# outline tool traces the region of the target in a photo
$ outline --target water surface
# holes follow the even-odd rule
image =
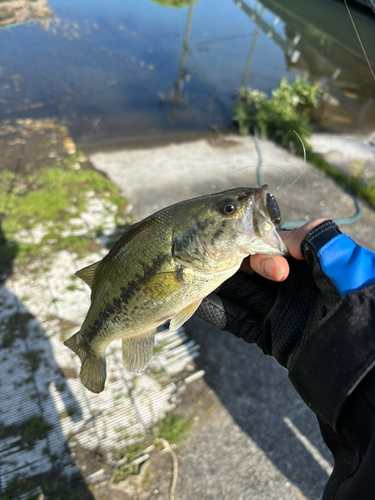
[[[325,90],[321,106],[315,118],[324,125],[362,130],[372,128],[375,122],[374,83],[343,3],[333,0],[268,0],[256,1],[210,0],[187,1],[185,7],[173,8],[148,0],[50,0],[48,5],[51,15],[42,19],[6,24],[0,30],[0,119],[56,117],[66,123],[75,139],[82,145],[128,140],[215,129],[226,130],[230,128],[233,103],[240,85],[252,86],[270,93],[283,76],[291,80],[298,74],[320,81]],[[355,9],[352,2],[351,10],[371,62],[375,67],[375,18],[370,9]]]

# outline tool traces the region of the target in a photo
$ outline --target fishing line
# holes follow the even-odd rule
[[[299,135],[295,130],[292,131],[296,134],[302,145],[303,151],[304,161],[303,159],[304,163],[302,170],[295,180],[280,193],[282,193],[284,192],[292,186],[301,176],[305,170],[306,164],[307,163],[306,156],[306,151],[304,143],[302,139]],[[279,189],[278,187],[277,189]]]
[[[266,166],[272,166],[274,165],[263,165],[263,161],[258,139],[259,137],[258,129],[256,128],[254,131],[254,141],[258,156],[257,173],[257,181],[259,186],[264,186],[264,181],[261,169]],[[301,138],[296,131],[292,130],[298,137],[302,144],[304,155],[304,165],[302,170],[295,180],[288,186],[281,191],[280,193],[284,192],[288,189],[300,178],[303,173],[305,169],[306,163],[306,152],[304,144]],[[289,177],[285,170],[280,167],[274,166],[274,168],[278,168],[282,170],[285,174],[281,182],[275,191],[279,190],[285,181]]]
[[[344,3],[351,21],[357,37],[369,68],[371,73],[374,80],[375,82],[375,76],[365,50],[353,19],[346,0],[344,0]],[[374,0],[368,0],[368,2],[370,6],[374,12],[375,14],[375,5],[373,1]]]
[[[341,225],[350,224],[356,222],[361,216],[361,209],[359,205],[358,197],[352,192],[347,189],[346,190],[352,198],[355,204],[356,212],[352,217],[344,219],[337,219],[333,220],[337,225]],[[302,226],[308,222],[308,220],[301,220],[299,221],[290,221],[280,224],[279,228],[283,230],[291,230]]]
[[[283,178],[281,182],[277,188],[276,189],[277,191],[288,177],[288,175],[285,170],[284,168],[271,164],[265,164],[267,165],[262,165],[262,168],[268,167],[272,168],[277,169],[283,172]],[[252,168],[256,168],[259,166],[255,165],[251,165],[236,170],[232,172],[231,171],[231,175],[241,171],[246,170]],[[264,185],[262,184],[258,183],[260,184],[258,185]]]

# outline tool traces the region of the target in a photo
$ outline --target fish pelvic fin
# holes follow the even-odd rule
[[[171,319],[169,329],[170,331],[174,331],[181,327],[195,312],[201,303],[203,299],[199,299],[199,300],[192,303],[181,311],[179,312]]]
[[[80,378],[84,386],[89,390],[94,393],[99,393],[103,391],[105,386],[106,376],[106,364],[105,357],[99,357],[89,354],[86,358],[82,365],[80,373]]]
[[[141,372],[146,369],[153,355],[154,339],[155,330],[154,329],[142,335],[128,338],[129,337],[122,338],[122,358],[124,366],[130,371],[135,372]]]

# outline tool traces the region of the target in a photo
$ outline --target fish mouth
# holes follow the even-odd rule
[[[280,211],[279,207],[275,198],[272,194],[268,193],[268,185],[266,184],[261,187],[262,188],[257,188],[253,196],[253,200],[252,207],[254,212],[253,215],[254,227],[256,234],[260,237],[264,236],[261,226],[261,219],[266,219],[272,222],[276,226],[280,223],[281,219]],[[248,204],[251,203],[249,199]]]
[[[243,222],[244,224],[246,233],[255,235],[259,240],[259,245],[260,251],[255,253],[266,253],[284,255],[288,253],[286,248],[277,231],[277,227],[281,220],[280,210],[276,200],[272,194],[268,193],[268,185],[264,185],[260,188],[257,188],[247,200],[246,209],[246,214]]]

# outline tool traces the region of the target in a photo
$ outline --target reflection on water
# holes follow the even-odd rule
[[[281,3],[274,0],[262,0],[262,4],[276,15],[273,22],[284,21],[285,44],[283,48],[288,70],[296,74],[306,74],[313,81],[319,80],[325,92],[317,118],[324,124],[351,124],[358,127],[373,126],[375,121],[374,93],[375,84],[344,4],[334,0],[315,0],[313,5],[307,0],[286,0]],[[375,18],[370,10],[358,12],[352,9],[357,29],[364,45],[371,66],[375,67],[375,51],[374,38]]]
[[[141,138],[165,134],[231,127],[232,102],[240,85],[249,85],[270,93],[284,75],[291,80],[297,74],[308,74],[312,80],[319,80],[325,89],[322,105],[316,117],[324,124],[368,127],[373,125],[375,118],[373,98],[374,83],[343,3],[333,0],[315,0],[313,4],[308,0],[264,0],[260,2],[235,0],[111,0],[105,3],[100,0],[50,0],[49,9],[54,14],[38,22],[0,30],[0,119],[58,117],[68,125],[75,138],[83,144]],[[370,9],[357,10],[351,6],[355,21],[371,62],[375,66],[374,37],[375,17]],[[21,3],[29,5],[48,7],[41,1]],[[15,18],[9,17],[7,24],[17,22]]]
[[[0,3],[0,28],[13,26],[25,23],[32,20],[33,21],[47,17],[51,14],[49,9],[47,0],[20,0],[16,1],[4,1]]]

